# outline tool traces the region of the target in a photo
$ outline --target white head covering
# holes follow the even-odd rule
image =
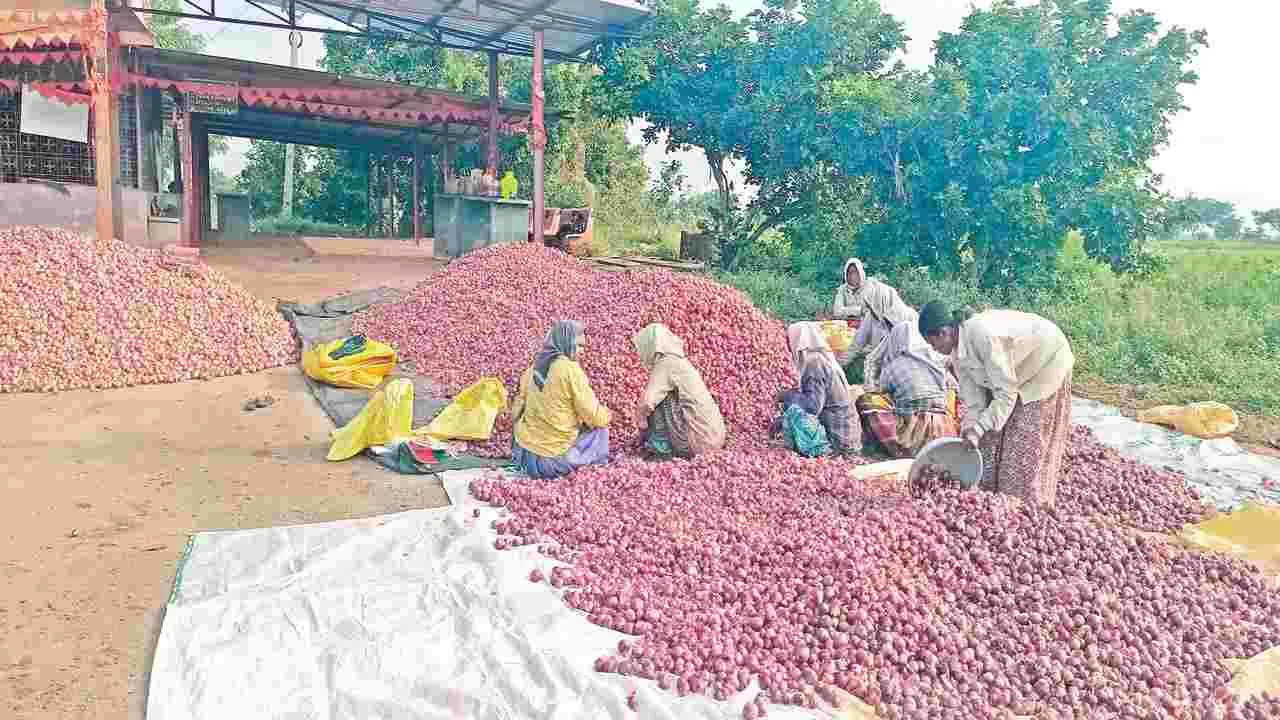
[[[791,352],[793,365],[798,375],[802,375],[805,365],[816,357],[830,365],[839,387],[843,388],[846,394],[850,391],[843,368],[839,364],[830,346],[821,331],[820,325],[815,322],[796,322],[788,326],[787,332],[788,342]]]
[[[867,278],[863,262],[857,258],[849,258],[844,264],[841,276],[842,286],[848,292],[853,293],[858,291],[849,286],[847,279],[850,267],[856,268],[857,274],[860,279],[859,289],[864,286]]]
[[[864,280],[861,292],[864,306],[869,314],[890,327],[907,322],[914,324],[918,321],[918,313],[904,302],[896,289],[884,283],[874,279]]]
[[[652,323],[641,330],[633,338],[633,344],[639,356],[642,365],[648,369],[652,369],[659,355],[668,355],[684,357],[683,342],[664,325],[659,323]]]
[[[941,388],[947,387],[947,375],[942,356],[935,352],[919,332],[915,322],[904,322],[895,326],[883,342],[880,360],[880,367],[886,367],[897,357],[910,357],[923,363],[935,378]]]

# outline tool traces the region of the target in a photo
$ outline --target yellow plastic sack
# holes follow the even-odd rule
[[[1224,552],[1248,561],[1258,566],[1268,575],[1280,577],[1280,508],[1268,505],[1251,504],[1238,511],[1215,516],[1195,525],[1186,526],[1180,533],[1180,537],[1187,543],[1214,551]]]
[[[393,348],[385,343],[369,340],[361,352],[334,360],[330,358],[330,353],[343,345],[346,338],[314,346],[303,354],[302,361],[305,374],[315,380],[339,387],[373,390],[391,373],[397,363],[397,355]]]
[[[850,347],[854,338],[854,333],[845,321],[823,321],[819,323],[821,331],[834,353],[845,353]]]
[[[495,378],[485,378],[470,386],[457,395],[450,404],[425,427],[414,431],[415,435],[422,435],[439,440],[487,440],[491,436],[493,427],[498,414],[506,410],[508,403],[507,390],[501,381]]]
[[[411,380],[399,377],[374,393],[362,411],[346,425],[333,432],[331,447],[326,458],[331,461],[341,461],[352,457],[375,445],[384,445],[401,438],[411,437],[411,426],[413,418],[414,389]]]
[[[1215,439],[1229,436],[1239,427],[1239,419],[1231,408],[1219,402],[1202,402],[1183,406],[1160,406],[1139,412],[1137,418],[1139,422],[1157,424],[1171,427],[1182,433],[1204,439]]]

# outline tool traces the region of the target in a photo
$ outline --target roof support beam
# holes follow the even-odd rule
[[[483,47],[488,47],[492,43],[549,8],[559,0],[542,0],[538,4],[534,5],[507,24],[502,26],[490,34],[479,39],[478,43]]]

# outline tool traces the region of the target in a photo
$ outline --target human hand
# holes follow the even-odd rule
[[[969,428],[963,432],[962,437],[963,440],[974,449],[978,448],[980,444],[982,435],[977,428]]]

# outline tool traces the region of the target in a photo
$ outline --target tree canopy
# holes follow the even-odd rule
[[[765,9],[736,21],[726,8],[703,9],[691,0],[664,0],[639,37],[599,47],[597,89],[613,116],[638,116],[652,124],[646,138],[654,142],[665,132],[670,148],[699,147],[707,154],[727,211],[731,204],[721,175],[724,159],[742,160],[756,197],[732,226],[719,226],[726,267],[767,227],[782,226],[799,246],[825,246],[809,253],[816,262],[856,249],[863,254],[956,270],[967,266],[982,285],[1012,284],[1020,273],[1042,267],[1055,256],[1068,229],[1083,231],[1087,252],[1123,270],[1143,241],[1164,225],[1167,200],[1149,162],[1168,141],[1172,116],[1184,109],[1182,89],[1197,79],[1189,68],[1207,36],[1177,27],[1165,29],[1150,12],[1113,13],[1108,0],[1043,0],[1026,6],[1007,0],[971,12],[957,32],[943,34],[935,41],[935,61],[926,71],[910,71],[894,60],[906,43],[901,25],[873,0],[809,0],[796,4],[770,0]]]

